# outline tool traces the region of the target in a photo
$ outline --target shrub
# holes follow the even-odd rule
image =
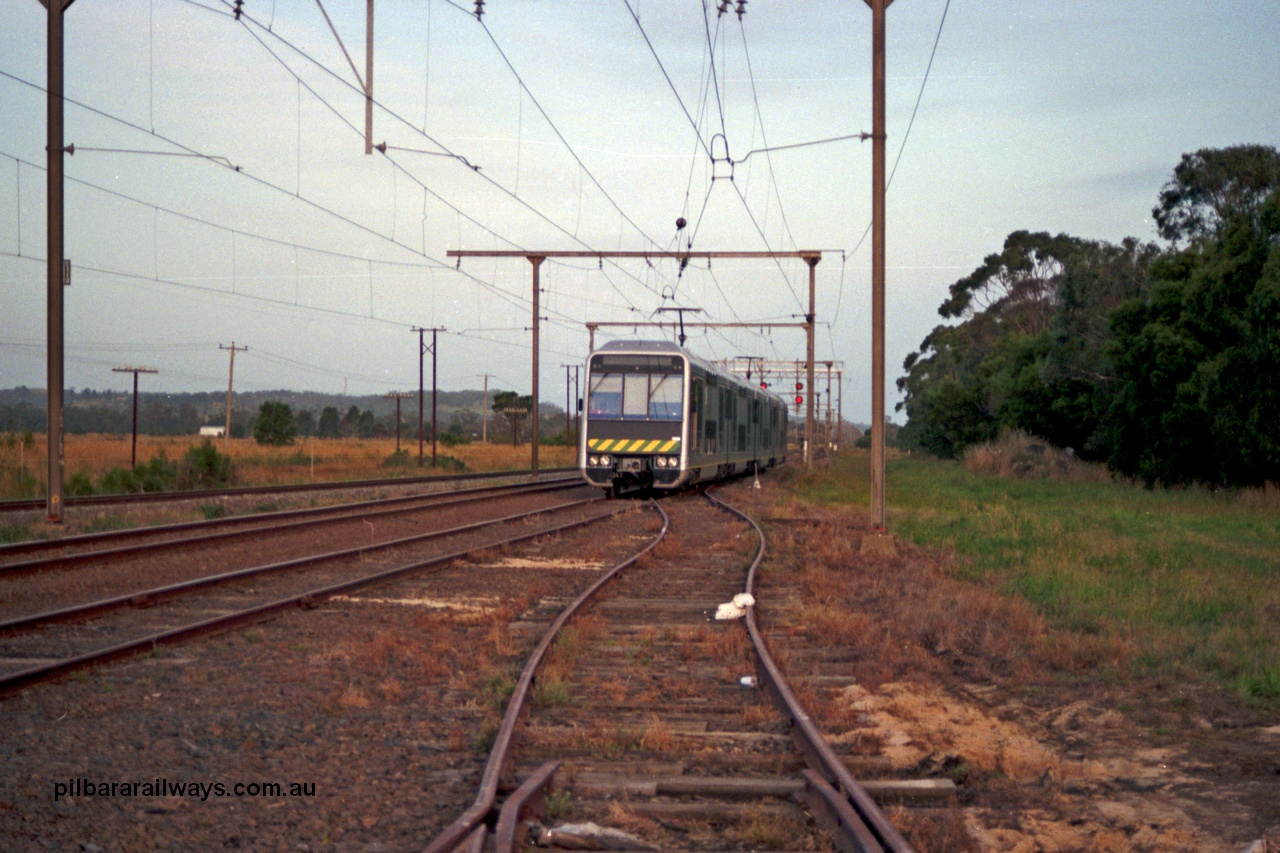
[[[179,467],[177,481],[178,487],[184,489],[208,489],[229,486],[235,482],[235,469],[231,459],[217,450],[207,438],[201,445],[188,449]]]
[[[455,432],[451,429],[439,434],[438,438],[439,442],[447,447],[452,447],[469,444],[470,440],[469,436],[459,432]]]
[[[82,471],[78,471],[71,475],[66,481],[64,485],[64,491],[66,495],[71,497],[90,496],[95,495],[95,488],[88,474]]]
[[[99,478],[99,492],[106,494],[128,494],[140,492],[141,488],[132,469],[122,468],[116,468],[110,469]]]
[[[443,455],[439,455],[436,462],[436,466],[438,470],[461,472],[466,471],[467,467],[463,461],[454,457]]]
[[[405,450],[400,449],[387,456],[382,463],[382,466],[386,468],[395,467],[404,467],[411,464],[410,454]]]
[[[149,462],[135,467],[134,472],[141,492],[157,492],[173,490],[176,486],[178,475],[177,467],[167,459],[165,452],[162,448]]]

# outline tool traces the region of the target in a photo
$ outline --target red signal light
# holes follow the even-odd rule
[[[796,382],[795,388],[797,392],[802,391],[804,387],[803,383],[801,382]]]
[[[768,383],[763,381],[761,382],[760,383],[760,387],[763,391],[764,390],[768,388]]]
[[[796,395],[795,400],[796,405],[799,405],[803,403],[803,397],[800,395]]]

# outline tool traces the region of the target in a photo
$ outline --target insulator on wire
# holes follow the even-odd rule
[[[484,0],[475,0],[475,15],[478,21],[480,20],[483,14]]]
[[[745,14],[747,4],[747,0],[737,0],[736,13],[740,21]]]
[[[235,0],[234,5],[234,19],[238,22],[241,18],[242,12],[243,0]]]

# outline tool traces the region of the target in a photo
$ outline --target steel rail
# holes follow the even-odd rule
[[[336,595],[376,585],[409,573],[433,568],[440,569],[450,562],[467,556],[477,551],[526,541],[582,527],[625,511],[627,507],[615,507],[608,511],[591,517],[481,545],[398,566],[370,575],[344,581],[282,598],[233,613],[210,618],[62,660],[26,669],[0,678],[0,695],[4,695],[42,681],[96,664],[106,662],[208,634],[262,621],[295,606],[313,607]]]
[[[578,477],[562,478],[512,484],[484,485],[475,487],[414,493],[416,494],[340,503],[319,507],[313,506],[198,520],[178,522],[152,526],[94,532],[49,539],[42,539],[0,544],[0,560],[16,555],[111,541],[184,532],[188,530],[209,529],[266,521],[331,513],[335,514],[364,507],[385,506],[418,500],[474,496],[506,492],[519,493],[525,489],[534,490],[559,484],[567,485],[584,482]]]
[[[499,780],[511,745],[518,720],[533,685],[536,671],[558,633],[571,617],[605,585],[661,542],[669,530],[670,519],[659,504],[651,500],[648,504],[657,510],[662,519],[662,527],[652,541],[639,551],[611,568],[568,605],[553,622],[531,654],[516,683],[488,759],[474,803],[430,842],[421,853],[448,853],[467,843],[472,845],[484,843],[484,823],[491,815],[496,799]]]
[[[379,543],[371,543],[337,551],[314,554],[273,563],[239,569],[145,590],[131,592],[105,599],[0,621],[0,633],[32,628],[42,624],[83,619],[129,606],[147,606],[197,589],[247,577],[300,568],[310,565],[373,553],[518,521],[548,512],[599,502],[601,498],[589,498],[551,507],[547,507],[494,519],[471,523],[443,530],[426,532]]]
[[[288,510],[260,515],[191,522],[94,534],[59,540],[41,540],[47,544],[33,550],[55,550],[63,547],[197,530],[210,531],[205,533],[138,544],[29,559],[0,565],[0,578],[12,574],[26,574],[51,569],[69,568],[74,564],[141,554],[194,545],[246,537],[267,532],[280,532],[356,519],[408,513],[463,504],[489,498],[495,490],[516,495],[575,488],[583,484],[576,477],[547,483],[506,485],[454,492],[413,495],[325,507]],[[237,529],[225,530],[210,529],[238,525]],[[4,548],[0,548],[0,559],[6,555]],[[18,543],[26,547],[32,543]]]
[[[511,794],[505,800],[500,810],[494,830],[494,845],[497,852],[511,851],[515,847],[519,818],[523,810],[540,798],[541,792],[561,765],[561,761],[550,761],[543,764]]]
[[[396,486],[511,477],[534,476],[532,469],[516,470],[408,477],[267,486],[248,486],[217,489],[132,493],[69,497],[64,500],[65,507],[141,502],[157,502],[205,499],[223,497],[334,490],[346,490],[384,486]],[[46,506],[46,499],[0,499],[0,513],[9,512],[43,510]],[[536,474],[563,474],[579,471],[576,467],[541,469]]]
[[[847,827],[847,820],[839,814],[829,815],[829,819],[846,831],[841,834],[849,845],[848,849],[870,853],[883,850],[895,853],[909,853],[912,849],[900,832],[892,825],[877,804],[854,778],[848,768],[834,751],[792,690],[768,651],[756,619],[754,604],[746,607],[745,623],[757,657],[759,678],[791,724],[791,731],[807,761],[818,776],[834,785],[856,814],[859,823]],[[748,572],[745,591],[753,596],[757,571],[766,554],[765,535],[754,519],[714,495],[703,492],[709,501],[750,524],[759,538],[760,546]]]

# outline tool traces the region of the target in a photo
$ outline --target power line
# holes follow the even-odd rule
[[[711,156],[710,148],[703,138],[697,123],[689,112],[643,26],[640,22],[638,15],[632,8],[630,0],[622,0],[655,60],[663,76],[694,131],[698,142],[707,156]]]
[[[275,238],[238,228],[232,227],[128,195],[127,193],[85,180],[68,176],[67,181],[96,190],[105,194],[149,208],[155,211],[237,235],[284,247],[298,249],[329,257],[364,262],[369,260],[367,256],[350,254]],[[439,262],[428,264],[407,261],[379,260],[380,264],[418,269],[448,269],[447,265]],[[43,171],[46,167],[0,150],[0,156],[12,159],[18,163]]]
[[[439,268],[446,269],[447,265],[423,252],[387,236],[336,211],[295,192],[291,192],[285,188],[245,171],[242,167],[232,165],[224,158],[215,158],[198,151],[175,140],[153,131],[148,130],[133,122],[111,114],[74,99],[64,97],[65,101],[110,121],[118,123],[138,132],[148,135],[174,146],[191,155],[214,163],[241,175],[258,184],[281,193],[299,201],[336,219],[425,259],[433,262]],[[513,299],[520,299],[520,297],[511,295],[467,273],[459,271],[461,275],[470,279],[480,286],[509,302]],[[42,92],[46,91],[44,87],[7,72],[0,70],[0,75],[21,84]],[[341,119],[341,114],[336,111],[322,98],[308,87],[317,98],[328,107]],[[130,276],[130,274],[105,270],[97,270],[102,272],[113,273],[127,277],[146,278],[141,276]],[[222,228],[234,234],[237,230],[214,224],[213,227]],[[112,192],[123,198],[130,198],[123,194],[113,191],[104,189],[105,192]],[[512,242],[493,232],[495,236],[509,243]],[[453,209],[461,215],[465,215],[460,210],[449,205]],[[153,207],[150,203],[139,201],[139,203]],[[198,4],[192,4],[204,9],[209,8]],[[89,186],[95,186],[87,182],[79,181]],[[342,120],[355,130],[351,123]],[[419,182],[424,190],[429,188]],[[276,55],[263,45],[274,57]],[[200,221],[195,217],[188,217],[193,220]],[[183,0],[191,4],[193,0]],[[405,170],[405,175],[413,176]],[[176,211],[168,211],[180,216]],[[277,61],[284,63],[277,56]],[[299,79],[295,73],[295,79]],[[445,204],[449,203],[441,199]],[[168,282],[174,284],[179,284],[175,282]]]
[[[466,165],[483,180],[503,193],[542,220],[583,246],[589,246],[567,229],[492,178],[482,173],[479,167],[474,165],[465,157],[454,152],[438,140],[426,133],[425,128],[420,129],[393,110],[376,100],[373,102],[389,116],[423,137],[441,149],[441,152],[423,152],[431,154],[440,153],[458,160]],[[517,246],[515,242],[493,231],[483,224],[466,214],[457,207],[430,188],[386,153],[386,147],[395,150],[395,146],[386,146],[380,150],[399,170],[442,203],[480,228],[512,246]],[[358,129],[349,121],[332,105],[310,86],[302,81],[295,71],[273,51],[268,48],[257,35],[251,32],[251,34],[268,53],[298,81],[299,85],[305,86],[311,94],[354,132],[359,133]],[[356,87],[303,50],[277,34],[268,30],[272,37],[347,88],[356,91]],[[592,180],[625,219],[626,215],[592,175]],[[241,16],[241,23],[247,27],[250,22],[261,29],[262,25],[246,13]],[[562,136],[560,136],[562,142],[585,172],[585,167]],[[606,280],[630,304],[634,304],[627,295],[617,288],[617,284],[606,276]],[[533,99],[532,93],[526,88],[508,60],[508,65],[526,93]],[[559,132],[544,112],[544,117],[556,132],[559,137]],[[183,0],[204,9],[209,8],[191,0]],[[448,4],[469,15],[470,13],[453,3]],[[637,279],[637,282],[651,291],[652,287]],[[490,32],[489,36],[497,48],[496,42]],[[631,223],[639,231],[639,227]],[[499,47],[499,54],[503,53]]]
[[[481,25],[496,50],[518,82],[522,90],[526,94],[570,155],[596,187],[631,227],[635,229],[650,245],[656,248],[659,244],[648,235],[617,203],[581,159],[525,83],[488,27],[481,21]]]

